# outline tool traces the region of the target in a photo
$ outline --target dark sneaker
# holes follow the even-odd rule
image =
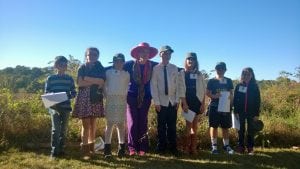
[[[175,150],[171,150],[171,154],[176,157],[180,157],[181,156],[180,152],[176,149]]]
[[[106,158],[110,158],[112,156],[111,149],[111,144],[105,144],[104,151],[104,157]]]
[[[238,152],[236,153],[243,154],[245,153],[245,148],[241,146],[238,146],[236,151]]]
[[[58,155],[54,154],[51,154],[50,156],[50,160],[57,160],[58,159]]]
[[[254,155],[254,152],[253,148],[248,148],[248,155]]]
[[[160,155],[165,155],[167,153],[166,149],[164,149],[156,148],[156,153]]]
[[[59,157],[66,156],[66,153],[63,151],[62,151],[57,155],[61,156]]]
[[[119,148],[117,153],[118,157],[124,157],[125,155],[125,144],[121,144],[120,143]]]
[[[223,148],[227,153],[231,155],[232,154],[234,154],[234,150],[228,145],[224,146]]]
[[[212,149],[211,151],[211,155],[212,154],[216,155],[220,153],[219,152],[217,149]]]

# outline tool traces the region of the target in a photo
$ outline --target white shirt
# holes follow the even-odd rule
[[[113,68],[112,68],[106,71],[105,92],[105,94],[108,95],[127,95],[128,90],[128,86],[130,78],[130,76],[128,72],[123,70],[117,70]]]
[[[160,63],[154,67],[150,85],[151,87],[151,93],[153,100],[154,104],[157,105],[168,106],[169,102],[173,105],[179,102],[178,89],[178,85],[177,87],[178,81],[178,67],[170,63],[166,65],[167,73],[168,91],[168,95],[165,95],[165,91],[164,72],[164,64]]]

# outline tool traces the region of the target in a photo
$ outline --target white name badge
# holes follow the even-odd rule
[[[190,79],[197,79],[197,74],[190,74]]]
[[[227,84],[227,79],[224,78],[219,80],[220,84]]]
[[[247,87],[241,86],[240,85],[238,91],[244,93],[246,93],[247,89]]]

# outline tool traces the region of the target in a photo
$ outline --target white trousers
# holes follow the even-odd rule
[[[114,126],[116,126],[118,137],[119,144],[124,144],[125,140],[125,123],[123,122],[116,123],[112,122],[107,122],[107,124],[105,132],[105,144],[111,144],[112,133],[113,131]]]

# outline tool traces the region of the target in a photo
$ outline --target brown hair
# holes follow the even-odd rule
[[[87,52],[90,51],[95,51],[97,54],[99,58],[100,53],[98,49],[99,48],[94,47],[90,47],[88,48],[87,48],[85,52],[85,56],[84,60],[86,61]]]
[[[66,63],[67,65],[68,61],[65,57],[60,55],[61,56],[56,56],[55,59],[54,63],[54,67],[55,67],[59,66],[57,65],[61,63]]]
[[[241,74],[241,78],[240,81],[244,81],[242,80],[242,76],[243,72],[247,72],[251,73],[252,77],[250,81],[250,83],[256,83],[256,80],[254,72],[252,68],[251,67],[247,67],[243,69]]]
[[[199,72],[199,64],[197,58],[198,57],[193,57],[195,64],[193,69],[195,72]],[[186,71],[187,69],[188,65],[187,67],[187,62],[186,62],[188,59],[188,57],[187,57],[184,62],[184,67]]]

